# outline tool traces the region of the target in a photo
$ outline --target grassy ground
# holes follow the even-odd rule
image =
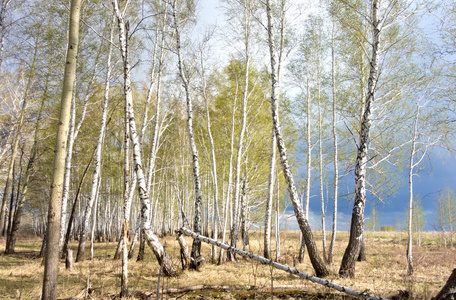
[[[398,290],[406,290],[413,299],[431,299],[443,285],[456,264],[456,250],[441,247],[438,233],[424,233],[422,247],[414,246],[414,260],[415,274],[412,278],[406,275],[406,233],[386,232],[366,233],[367,261],[356,264],[356,277],[352,279],[338,278],[337,271],[348,240],[348,233],[341,231],[338,235],[334,262],[330,267],[333,274],[328,279],[350,288],[386,297],[398,294]],[[202,255],[208,260],[200,271],[187,271],[174,278],[164,278],[161,282],[161,289],[179,288],[198,285],[230,285],[229,291],[210,290],[187,293],[185,298],[270,298],[272,283],[275,298],[297,298],[320,297],[322,293],[327,298],[334,298],[333,291],[323,287],[253,261],[242,259],[235,263],[227,263],[221,266],[213,265],[209,262],[210,246],[203,243]],[[87,285],[87,280],[95,290],[91,297],[98,299],[107,299],[120,292],[120,262],[112,259],[115,249],[115,243],[99,243],[94,246],[94,259],[74,264],[73,272],[66,270],[63,261],[59,262],[58,298],[68,298],[80,295]],[[42,259],[38,257],[41,240],[37,238],[24,238],[17,241],[17,255],[3,255],[4,241],[0,241],[0,299],[39,299],[41,290],[43,270]],[[159,269],[155,257],[147,247],[145,260],[137,263],[135,258],[129,261],[129,288],[133,295],[153,294],[157,288]],[[293,256],[297,254],[300,235],[295,231],[283,231],[281,235],[281,263],[293,266]],[[178,244],[174,237],[167,237],[161,241],[167,245],[167,251],[178,267],[179,263]],[[247,251],[262,255],[262,234],[252,232]],[[309,260],[307,256],[303,263],[295,266],[301,271],[314,274]],[[165,298],[179,298],[185,295],[167,294]],[[321,246],[321,236],[316,233],[317,245]],[[74,243],[69,246],[75,250],[78,245]],[[191,240],[187,238],[187,243],[191,246]],[[252,285],[257,288],[248,290]]]

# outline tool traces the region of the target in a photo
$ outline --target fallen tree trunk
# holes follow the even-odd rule
[[[456,269],[453,269],[452,273],[448,279],[446,283],[439,293],[435,296],[437,297],[432,298],[432,300],[450,300],[456,299]]]
[[[336,290],[347,294],[359,297],[366,299],[375,300],[387,300],[386,298],[370,295],[366,293],[350,289],[324,279],[307,274],[298,270],[262,257],[230,246],[209,238],[195,233],[184,227],[179,230],[185,235],[190,236],[194,239],[197,239],[209,244],[218,246],[224,249],[238,254],[244,257],[256,260],[264,264],[270,265],[276,268],[298,276],[300,277]]]

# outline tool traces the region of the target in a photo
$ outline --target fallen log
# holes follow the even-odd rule
[[[232,247],[228,245],[201,235],[195,233],[184,227],[179,230],[185,235],[190,236],[194,239],[197,239],[206,243],[217,246],[226,250],[231,251],[242,256],[258,261],[264,264],[273,266],[273,267],[287,272],[296,275],[300,277],[336,290],[350,295],[366,299],[373,300],[387,300],[389,299],[367,294],[369,293],[354,290],[315,276],[310,275],[293,268],[287,266],[248,252]]]
[[[439,293],[435,296],[437,297],[432,298],[432,300],[452,300],[456,299],[456,269],[453,269],[452,273],[448,279],[446,283]]]

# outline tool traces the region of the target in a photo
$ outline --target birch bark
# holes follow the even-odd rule
[[[375,92],[378,79],[379,50],[381,25],[379,21],[379,0],[372,0],[372,7],[371,25],[372,33],[372,55],[370,61],[370,69],[366,97],[362,119],[355,168],[355,198],[351,222],[349,242],[344,254],[339,271],[339,275],[345,277],[353,277],[355,273],[355,264],[359,254],[364,235],[364,212],[366,197],[366,193],[365,182],[368,153],[370,138],[370,131],[372,120],[372,111],[375,98]]]
[[[228,182],[225,202],[224,211],[224,217],[222,237],[222,243],[225,243],[226,233],[228,220],[228,216],[230,211],[230,207],[232,178],[233,161],[234,145],[235,120],[236,105],[237,101],[238,86],[236,83],[235,95],[233,104],[232,115],[231,133],[230,144],[230,156],[229,161],[228,178]],[[223,263],[225,259],[224,256],[224,249],[221,247],[219,255],[219,265]]]
[[[336,96],[336,89],[335,66],[336,62],[335,55],[335,39],[334,35],[335,31],[335,22],[333,21],[332,35],[331,44],[331,77],[332,99],[332,128],[334,151],[333,155],[334,165],[334,182],[333,205],[333,217],[331,239],[330,245],[328,251],[328,263],[332,263],[334,249],[336,237],[337,227],[337,217],[338,195],[338,144],[336,128],[336,111],[337,107],[336,105],[337,101]]]
[[[276,52],[274,43],[272,18],[271,9],[271,4],[270,0],[267,0],[266,4],[266,8],[268,23],[268,39],[271,67],[271,109],[274,129],[276,134],[278,149],[282,168],[288,188],[296,217],[301,231],[303,235],[312,265],[318,277],[323,277],[329,275],[329,272],[319,255],[317,249],[313,235],[307,220],[303,214],[293,177],[289,167],[284,140],[282,136],[281,127],[279,120],[278,104],[276,92],[278,83],[277,78]]]
[[[69,194],[69,190],[71,177],[71,173],[72,157],[74,145],[76,139],[78,135],[80,129],[85,119],[88,103],[89,98],[92,93],[92,86],[95,81],[95,77],[97,72],[99,56],[101,51],[101,43],[100,46],[100,50],[97,55],[96,61],[90,81],[85,94],[82,107],[80,116],[77,124],[75,124],[76,120],[76,100],[73,93],[70,121],[70,126],[68,136],[68,144],[66,152],[64,183],[63,190],[61,210],[61,224],[59,246],[61,249],[64,237],[67,220],[67,210]]]
[[[249,7],[246,7],[251,3],[244,3],[243,19],[244,23],[243,25],[244,35],[244,55],[245,63],[242,107],[242,119],[237,148],[237,152],[235,169],[233,205],[233,222],[230,234],[231,234],[231,246],[236,247],[238,232],[239,220],[240,222],[239,214],[240,206],[239,208],[241,173],[241,164],[244,147],[243,143],[246,129],[247,117],[247,107],[248,99],[249,79],[250,51],[249,47],[250,33],[250,26],[251,20]],[[231,261],[235,261],[235,253],[230,252],[229,257]]]
[[[111,26],[110,35],[110,39],[107,62],[107,71],[105,85],[104,96],[100,126],[96,149],[95,160],[95,167],[93,173],[91,191],[85,210],[84,217],[82,224],[77,255],[76,262],[83,261],[84,259],[84,255],[85,245],[89,231],[90,218],[94,202],[96,198],[100,180],[101,168],[102,150],[103,146],[107,120],[108,106],[111,71],[112,42],[113,40],[113,26]],[[79,130],[78,127],[74,134],[76,135]],[[82,116],[80,120],[83,120]],[[85,102],[85,107],[87,102]]]
[[[201,210],[202,204],[201,185],[199,173],[199,166],[198,153],[194,139],[193,126],[193,105],[189,88],[189,83],[184,70],[184,63],[181,54],[181,50],[179,24],[178,26],[176,0],[174,0],[172,4],[173,10],[173,17],[176,42],[176,48],[178,59],[178,65],[179,73],[185,93],[187,108],[187,129],[192,158],[194,185],[195,198],[194,209],[194,219],[193,228],[196,233],[201,233]],[[201,254],[201,241],[195,239],[192,244],[191,257],[196,260]]]
[[[112,2],[114,10],[118,23],[119,33],[120,49],[124,67],[124,92],[126,101],[130,132],[133,149],[134,170],[135,170],[137,181],[139,197],[141,202],[141,216],[143,232],[147,242],[154,253],[159,263],[163,268],[164,274],[168,276],[175,276],[177,272],[170,259],[166,254],[163,247],[156,236],[153,233],[150,228],[150,222],[149,218],[150,210],[150,204],[148,191],[146,185],[142,164],[140,146],[136,129],[136,125],[134,116],[132,90],[131,87],[131,71],[128,54],[128,37],[126,24],[124,20],[124,16],[120,13],[117,0],[113,0]]]
[[[203,59],[201,54],[202,75],[203,85],[203,95],[206,107],[206,122],[211,149],[212,169],[213,190],[214,196],[213,202],[212,227],[212,236],[215,241],[218,237],[218,222],[219,224],[218,215],[218,190],[217,169],[214,140],[213,140],[209,110],[208,98],[206,86],[206,80],[204,72],[204,64]],[[216,246],[212,246],[212,263],[216,263],[217,252]]]

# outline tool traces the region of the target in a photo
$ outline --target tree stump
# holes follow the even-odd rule
[[[431,300],[455,300],[456,298],[456,269],[453,269],[452,273],[448,279],[446,283],[437,295]]]
[[[67,249],[67,254],[65,262],[66,269],[68,269],[70,271],[74,270],[73,269],[73,251],[71,249]]]

